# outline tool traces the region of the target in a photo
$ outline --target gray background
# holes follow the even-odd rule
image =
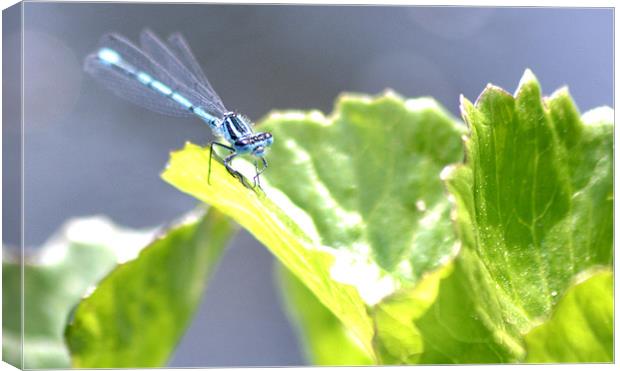
[[[195,206],[196,202],[159,179],[170,150],[180,148],[186,140],[201,144],[210,141],[209,129],[196,120],[170,118],[149,112],[117,98],[81,72],[82,58],[94,49],[101,34],[115,30],[135,40],[141,28],[148,26],[162,35],[181,30],[189,41],[211,81],[227,105],[258,120],[272,109],[289,108],[331,111],[333,99],[342,91],[377,93],[389,86],[405,96],[432,95],[457,116],[459,93],[473,100],[489,81],[513,92],[525,68],[529,67],[537,75],[546,94],[567,83],[582,112],[600,105],[612,105],[612,59],[613,11],[606,9],[499,8],[463,8],[209,5],[28,3],[25,7],[25,110],[26,114],[25,199],[25,245],[38,246],[69,217],[104,213],[125,226],[142,227],[166,223]],[[244,231],[234,239],[218,269],[192,325],[172,358],[170,366],[277,366],[305,364],[293,332],[282,311],[272,276],[272,256]],[[5,242],[17,243],[16,222],[5,222]],[[17,35],[4,35],[6,42],[17,42]],[[17,202],[9,194],[4,202]],[[5,130],[5,135],[18,135]]]

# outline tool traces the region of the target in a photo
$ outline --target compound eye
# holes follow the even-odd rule
[[[265,141],[267,146],[271,146],[271,145],[273,142],[273,137],[271,133],[265,133]]]

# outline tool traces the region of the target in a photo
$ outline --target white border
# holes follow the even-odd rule
[[[619,32],[615,25],[615,2],[610,0],[573,1],[559,0],[533,1],[523,1],[509,0],[500,2],[487,0],[467,1],[396,1],[392,0],[379,3],[375,1],[362,0],[348,1],[308,1],[290,0],[285,2],[258,0],[230,1],[202,1],[146,0],[124,1],[114,0],[106,1],[88,0],[76,1],[66,0],[64,1],[40,1],[44,2],[83,2],[158,3],[207,3],[262,4],[300,4],[323,5],[391,5],[465,6],[506,7],[545,7],[598,8],[614,8],[614,71],[613,75],[614,83],[613,108],[615,108],[615,99],[620,90],[616,73],[618,62],[616,55]],[[481,366],[486,369],[498,367],[510,368],[514,370],[536,370],[543,369],[572,370],[588,368],[594,368],[604,370],[616,370],[616,365],[594,365],[590,364],[578,365],[561,364],[555,365],[509,365],[490,365],[468,366],[455,365],[450,367],[474,369]],[[615,270],[615,263],[618,259],[618,252],[615,248],[615,237],[620,216],[614,202],[614,272]],[[399,370],[431,370],[435,370],[443,366],[400,366]],[[348,371],[360,368],[348,367],[321,367],[321,370],[338,371]],[[3,0],[0,8],[3,10],[19,2],[15,0]],[[14,367],[4,362],[0,362],[0,370],[17,370]],[[614,194],[620,194],[615,175],[616,166],[614,166]],[[614,129],[614,143],[620,143],[620,131]],[[620,343],[615,336],[615,357],[620,353]],[[615,335],[618,335],[617,307],[614,318],[615,326]],[[618,164],[620,157],[614,146],[614,164]],[[618,295],[618,275],[615,275],[615,299]],[[388,370],[392,366],[376,366],[372,369]],[[281,371],[281,368],[259,368],[266,371]],[[290,367],[294,369],[317,369],[312,367]],[[2,58],[2,40],[0,36],[0,61]],[[22,134],[23,132],[23,103],[22,105]],[[23,242],[23,215],[22,211],[22,240]],[[2,29],[2,20],[0,16],[0,33]],[[615,109],[615,118],[617,123],[618,113]],[[226,368],[225,370],[237,370],[237,368]],[[0,108],[2,107],[1,92],[0,94]],[[3,299],[0,294],[0,308]],[[0,344],[3,338],[0,330]],[[0,225],[3,217],[0,212]],[[0,164],[2,159],[2,154],[0,150]],[[24,163],[22,158],[22,177]],[[0,185],[2,180],[2,175],[0,171]],[[22,138],[22,157],[23,153],[23,136]],[[3,197],[0,193],[0,205]],[[22,77],[22,94],[23,92],[23,75]],[[163,370],[173,370],[166,368],[159,368]],[[22,199],[22,210],[23,212],[23,197]],[[30,0],[24,2],[35,2]],[[2,233],[0,226],[0,237]],[[2,279],[0,274],[0,285]]]
[[[508,0],[504,1],[480,0],[475,1],[457,0],[436,1],[430,0],[421,1],[403,0],[369,1],[371,0],[343,0],[339,1],[317,0],[291,0],[287,1],[267,0],[235,0],[213,1],[209,0],[205,1],[179,0],[135,0],[131,1],[113,0],[61,0],[57,1],[35,0],[22,0],[25,2],[50,2],[59,3],[63,2],[84,3],[94,2],[103,3],[175,3],[198,4],[275,4],[288,5],[297,4],[320,5],[373,5],[380,6],[393,5],[438,6],[499,7],[556,7],[579,8],[615,8],[615,2],[611,0],[569,1],[563,0],[546,0],[542,1]],[[19,2],[15,0],[9,0],[2,4],[2,9],[6,8]]]

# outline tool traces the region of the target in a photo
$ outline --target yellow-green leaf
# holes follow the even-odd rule
[[[590,362],[613,362],[613,312],[613,274],[608,268],[601,271],[584,272],[584,277],[580,277],[581,281],[572,286],[559,301],[551,316],[547,321],[532,329],[525,337],[527,352],[526,361],[531,363]]]
[[[85,292],[107,274],[121,260],[127,259],[153,238],[153,231],[138,231],[122,228],[103,217],[89,217],[69,220],[41,247],[27,251],[23,267],[16,255],[4,251],[2,264],[3,296],[2,304],[3,316],[3,341],[2,352],[3,360],[20,368],[70,368],[70,356],[64,342],[63,335],[69,313],[81,299]],[[22,332],[22,318],[24,327]]]
[[[65,336],[71,355],[72,366],[85,368],[160,367],[165,365],[180,339],[200,301],[206,280],[217,262],[222,251],[235,229],[230,220],[215,210],[211,209],[204,215],[196,215],[171,229],[144,248],[136,258],[118,266],[99,283],[92,293],[79,303],[66,330]]]
[[[280,264],[276,265],[278,280],[280,284],[280,290],[288,315],[296,326],[300,340],[303,344],[303,348],[306,358],[311,364],[325,366],[348,365],[372,365],[372,360],[340,320],[333,315],[301,281]]]
[[[217,162],[212,163],[211,185],[208,181],[209,150],[190,144],[180,151],[173,153],[163,178],[181,190],[217,208],[237,221],[260,241],[343,323],[362,345],[365,352],[375,358],[373,322],[366,309],[403,286],[411,285],[427,272],[435,269],[454,253],[455,239],[449,218],[450,207],[438,174],[445,165],[462,159],[461,135],[465,128],[430,98],[404,100],[391,92],[373,99],[363,96],[345,95],[340,98],[332,115],[328,118],[317,112],[276,112],[267,117],[256,130],[273,132],[274,144],[268,156],[269,166],[262,179],[266,194],[246,189]]]

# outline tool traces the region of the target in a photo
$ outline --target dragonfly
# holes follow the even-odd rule
[[[252,120],[241,114],[227,109],[209,82],[182,34],[177,32],[170,35],[165,43],[153,31],[146,29],[140,33],[140,48],[122,36],[115,33],[106,34],[102,37],[97,50],[86,57],[84,64],[85,71],[118,96],[147,109],[162,114],[177,117],[187,117],[196,116],[208,125],[217,139],[210,143],[210,151],[208,179],[210,185],[211,163],[216,146],[228,151],[228,155],[223,159],[215,152],[215,157],[222,161],[228,172],[235,177],[245,186],[250,188],[243,175],[232,167],[231,160],[240,155],[248,155],[254,158],[255,175],[253,179],[253,188],[260,187],[260,176],[268,166],[265,156],[267,149],[273,144],[273,135],[268,132],[254,132]]]

